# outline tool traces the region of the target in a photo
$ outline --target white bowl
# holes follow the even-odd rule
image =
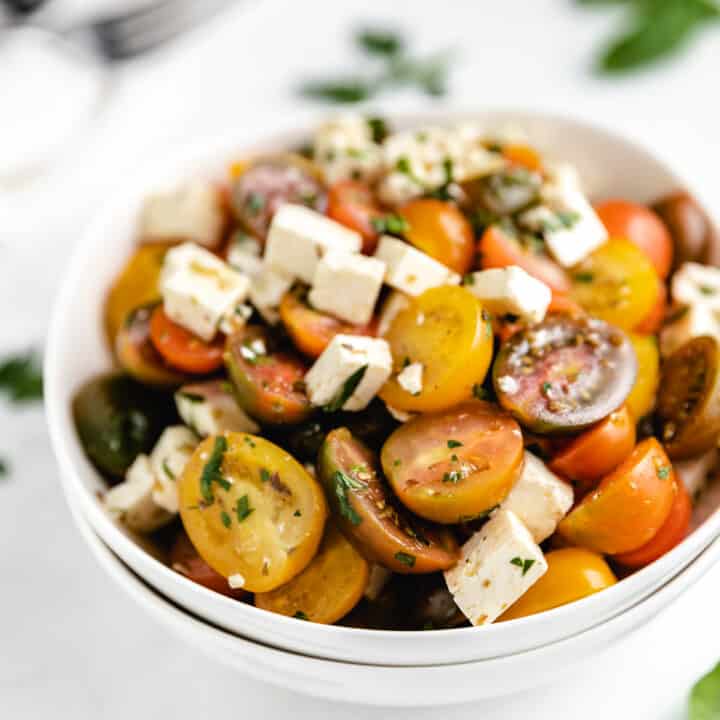
[[[576,665],[621,639],[648,622],[707,572],[720,558],[720,540],[716,540],[682,571],[649,597],[622,613],[590,630],[535,650],[495,659],[430,667],[409,667],[366,665],[324,660],[276,649],[263,644],[242,639],[185,612],[155,591],[130,570],[99,538],[82,515],[76,500],[69,500],[75,521],[83,537],[101,566],[132,598],[158,621],[210,657],[254,678],[306,695],[366,705],[399,706],[432,706],[456,704],[517,693],[547,683],[556,682]]]
[[[671,553],[604,592],[544,614],[478,629],[466,628],[428,632],[388,632],[312,624],[277,615],[231,600],[197,585],[163,565],[104,511],[97,494],[105,485],[84,454],[71,421],[71,400],[78,387],[93,375],[107,370],[112,362],[102,331],[102,310],[105,293],[135,243],[134,229],[138,210],[147,192],[195,176],[223,177],[229,161],[248,153],[296,145],[308,137],[308,131],[293,130],[257,138],[240,133],[174,159],[157,172],[145,170],[128,182],[99,213],[75,251],[55,307],[46,353],[46,405],[51,437],[69,496],[76,499],[95,531],[134,571],[178,604],[225,629],[280,647],[330,659],[386,665],[438,665],[499,657],[532,649],[581,632],[629,607],[659,587],[697,556],[720,532],[720,514],[713,514]],[[647,201],[683,186],[694,191],[644,149],[612,133],[568,119],[529,113],[480,112],[465,115],[443,113],[391,119],[395,126],[416,126],[430,122],[476,119],[491,128],[513,124],[525,129],[535,145],[554,159],[575,163],[592,198],[615,196]]]

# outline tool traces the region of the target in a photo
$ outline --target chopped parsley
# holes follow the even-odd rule
[[[393,466],[395,467],[399,467],[401,464],[401,460],[399,459],[395,459],[393,462]]]
[[[163,459],[162,466],[163,471],[170,480],[175,481],[176,477],[172,470],[170,468],[167,462],[167,459]]]
[[[322,409],[326,412],[335,412],[342,409],[345,404],[353,394],[365,375],[368,365],[364,365],[350,375],[345,381],[335,397],[330,400]]]
[[[466,273],[462,278],[462,285],[466,286],[470,286],[474,285],[475,280],[474,279],[474,274],[472,273]]]
[[[214,497],[212,489],[213,482],[217,483],[226,491],[230,489],[231,485],[222,475],[221,470],[224,454],[227,450],[227,439],[223,436],[216,436],[214,446],[210,457],[202,470],[200,481],[200,489],[202,497],[206,503],[210,503],[214,502]]]
[[[486,400],[489,398],[489,394],[486,388],[484,388],[480,383],[475,383],[472,388],[472,393],[474,398],[481,400]]]
[[[6,477],[8,475],[9,471],[9,466],[8,462],[4,459],[0,457],[0,478]]]
[[[416,561],[416,557],[414,555],[402,552],[397,552],[394,556],[397,561],[411,568],[415,565]]]
[[[4,392],[11,401],[15,403],[31,402],[42,399],[43,391],[43,383],[40,358],[35,351],[29,349],[26,353],[10,356],[0,362],[0,392]]]
[[[385,215],[371,219],[371,223],[376,232],[380,234],[388,234],[401,236],[410,229],[409,223],[400,215],[394,213],[390,213]]]
[[[304,620],[305,621],[309,620],[308,616],[302,611],[299,610],[294,613],[293,617],[296,619]]]
[[[399,34],[395,32],[376,29],[362,29],[356,33],[355,38],[357,45],[366,52],[371,55],[390,56],[394,56],[403,51],[405,43],[403,37]]]
[[[260,476],[261,482],[265,483],[271,480],[271,474],[268,469],[264,467],[260,469]]]
[[[707,295],[713,295],[716,293],[716,289],[712,287],[705,285],[701,285],[700,287],[699,285],[699,290],[702,294]]]
[[[367,487],[365,484],[355,479],[340,470],[336,470],[333,476],[335,494],[337,498],[340,516],[349,521],[352,525],[357,526],[363,521],[360,516],[350,503],[348,496],[348,490],[359,490]]]
[[[463,443],[452,439],[451,439],[447,441],[447,446],[450,450],[451,449],[464,446],[463,445]]]
[[[258,193],[250,193],[247,198],[246,202],[246,206],[249,212],[253,215],[257,215],[264,209],[265,205],[265,200],[264,196]]]
[[[547,396],[552,388],[552,383],[546,381],[542,383],[542,393],[543,395]]]
[[[366,120],[372,136],[372,140],[377,143],[382,143],[389,134],[387,124],[383,118],[379,117],[368,117]]]
[[[296,517],[301,517],[302,515],[301,511],[298,509],[294,511],[293,516]]]
[[[657,468],[657,475],[659,479],[664,480],[668,478],[670,474],[671,470],[670,466],[665,465]]]
[[[238,522],[241,523],[254,512],[254,508],[250,507],[249,498],[247,493],[238,499],[234,509]]]
[[[225,528],[230,528],[231,524],[232,521],[230,516],[227,512],[223,510],[220,514],[220,518]]]
[[[463,474],[458,470],[452,470],[444,473],[442,480],[445,483],[449,483],[456,484],[463,479]]]
[[[586,271],[581,271],[583,272],[578,272],[573,275],[574,280],[579,283],[592,283],[594,280],[594,273]]]
[[[522,577],[526,574],[534,564],[536,560],[529,558],[521,558],[517,556],[511,559],[511,564],[518,566],[522,571]]]

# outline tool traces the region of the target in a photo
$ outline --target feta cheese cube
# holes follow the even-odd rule
[[[474,295],[480,299],[486,309],[497,315],[513,314],[530,323],[537,323],[543,320],[553,294],[549,287],[516,265],[503,268],[490,269],[472,273],[466,286]]]
[[[149,196],[145,201],[140,216],[140,234],[143,242],[162,242],[174,240],[181,240],[195,243],[208,247],[214,247],[219,244],[225,220],[218,191],[212,184],[201,181],[195,181],[167,193],[160,193]]]
[[[220,331],[229,336],[243,329],[252,315],[253,311],[252,307],[244,302],[235,307],[231,313],[226,313],[220,322],[219,327]]]
[[[700,456],[686,460],[673,462],[673,467],[678,477],[685,486],[689,494],[692,498],[696,498],[704,489],[707,484],[710,473],[717,466],[719,454],[717,449],[713,448],[704,454]]]
[[[392,358],[388,343],[384,340],[360,336],[336,335],[307,373],[305,379],[309,399],[314,406],[325,406],[332,403],[339,403],[347,395],[340,407],[344,410],[357,411],[365,408],[389,378],[392,370]],[[354,390],[349,393],[348,381],[361,375],[361,379]]]
[[[154,531],[165,525],[173,518],[174,514],[157,504],[154,498],[157,480],[151,465],[150,458],[144,454],[140,454],[127,471],[125,480],[111,489],[105,494],[103,502],[108,511],[120,519],[129,528],[136,531],[145,533]]]
[[[460,283],[460,277],[444,265],[407,243],[392,236],[384,235],[380,238],[375,257],[386,264],[385,282],[392,287],[413,296],[418,296],[431,287],[450,284],[456,284]]]
[[[159,284],[166,314],[174,321],[207,342],[212,340],[224,316],[232,314],[235,308],[244,301],[248,294],[250,282],[248,277],[233,270],[225,263],[210,252],[194,244],[187,243],[167,251]]]
[[[228,585],[232,590],[241,589],[244,587],[246,582],[245,578],[242,574],[236,573],[228,576]]]
[[[404,367],[397,376],[397,382],[402,388],[412,395],[417,396],[422,392],[423,384],[422,380],[424,367],[422,363],[418,362],[413,362]]]
[[[267,265],[277,271],[294,278],[298,278],[309,284],[312,283],[319,258],[329,250],[338,250],[350,253],[359,252],[362,245],[362,239],[359,233],[355,232],[315,211],[301,205],[287,204],[280,207],[274,215],[268,234],[264,257]]]
[[[260,273],[254,276],[251,280],[249,292],[249,300],[268,324],[277,324],[279,317],[278,308],[284,295],[290,290],[294,282],[293,278],[286,274],[265,265]]]
[[[457,565],[444,573],[445,581],[457,605],[474,626],[491,623],[524,594],[547,571],[547,563],[540,548],[534,541],[529,531],[514,513],[500,508],[491,519],[464,544]]]
[[[234,269],[244,274],[252,277],[258,275],[262,270],[264,266],[261,257],[261,246],[258,240],[240,231],[234,234],[230,240],[226,258],[229,265]]]
[[[366,324],[371,320],[382,285],[385,272],[385,263],[377,259],[357,254],[350,254],[338,251],[329,251],[319,260],[308,299],[311,305],[317,309],[331,314],[345,321],[360,325]]]
[[[713,267],[692,262],[686,262],[673,275],[671,292],[673,300],[678,304],[691,306],[697,304],[702,304],[714,310],[720,310],[720,268]]]
[[[411,299],[403,293],[396,290],[392,290],[383,303],[380,312],[378,322],[377,331],[378,337],[384,337],[389,330],[395,318],[404,310],[410,307],[412,303]]]
[[[150,455],[150,464],[155,477],[155,484],[152,495],[155,504],[173,514],[178,512],[179,499],[176,481],[181,476],[188,461],[198,443],[198,438],[193,431],[183,425],[169,426],[162,433]]]
[[[541,460],[526,450],[524,454],[524,463],[520,476],[506,498],[501,504],[501,509],[513,512],[527,527],[536,543],[540,543],[552,534],[560,521],[569,511],[573,504],[574,496],[572,487],[549,470]]]
[[[260,429],[257,423],[240,408],[227,382],[220,380],[211,380],[182,386],[175,394],[175,401],[179,414],[183,421],[199,435],[203,437],[221,434],[225,432],[236,432],[257,433]]]
[[[720,312],[716,311],[705,303],[696,303],[680,310],[679,317],[661,330],[660,339],[661,352],[663,356],[668,356],[690,339],[703,335],[708,335],[715,338],[720,342]]]

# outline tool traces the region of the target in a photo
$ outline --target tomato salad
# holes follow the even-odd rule
[[[392,131],[383,121],[347,114],[322,125],[306,148],[228,160],[228,175],[213,182],[193,180],[171,192],[149,196],[139,214],[136,249],[116,277],[105,306],[106,333],[120,368],[89,381],[74,398],[75,426],[88,456],[111,486],[102,499],[109,512],[133,531],[151,535],[173,569],[193,581],[241,602],[301,620],[403,630],[479,625],[540,613],[598,592],[671,550],[688,532],[693,503],[715,464],[720,426],[720,271],[709,264],[717,244],[708,218],[687,193],[660,198],[652,208],[622,198],[591,202],[575,169],[545,157],[518,131],[487,132],[474,124]]]

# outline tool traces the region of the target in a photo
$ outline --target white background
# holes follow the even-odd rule
[[[397,0],[382,2],[339,0],[262,0],[228,13],[160,54],[128,65],[113,74],[107,100],[91,131],[72,143],[44,177],[0,197],[0,353],[43,342],[52,301],[68,255],[86,220],[119,178],[139,164],[156,160],[179,146],[236,127],[254,129],[318,109],[298,101],[292,91],[301,78],[356,67],[348,33],[359,21],[396,22],[424,52],[450,47],[457,50],[449,101],[462,107],[509,106],[547,109],[595,120],[643,140],[701,186],[720,213],[717,79],[720,68],[720,34],[709,33],[680,60],[628,78],[600,79],[588,71],[594,51],[619,20],[615,12],[581,10],[567,0]],[[432,718],[624,718],[661,720],[684,717],[685,697],[694,680],[720,659],[718,603],[720,568],[716,568],[655,622],[553,686],[512,698],[443,710],[373,710],[308,699],[249,680],[203,657],[157,626],[108,582],[82,545],[62,499],[40,409],[17,410],[0,405],[0,455],[13,463],[11,476],[0,482],[0,717],[15,720],[28,718],[87,719],[248,717],[349,719],[392,715],[398,720]],[[415,108],[425,100],[412,92],[383,98],[377,109]],[[54,12],[84,11],[90,0],[57,0]],[[3,91],[0,87],[0,134],[3,126]]]

